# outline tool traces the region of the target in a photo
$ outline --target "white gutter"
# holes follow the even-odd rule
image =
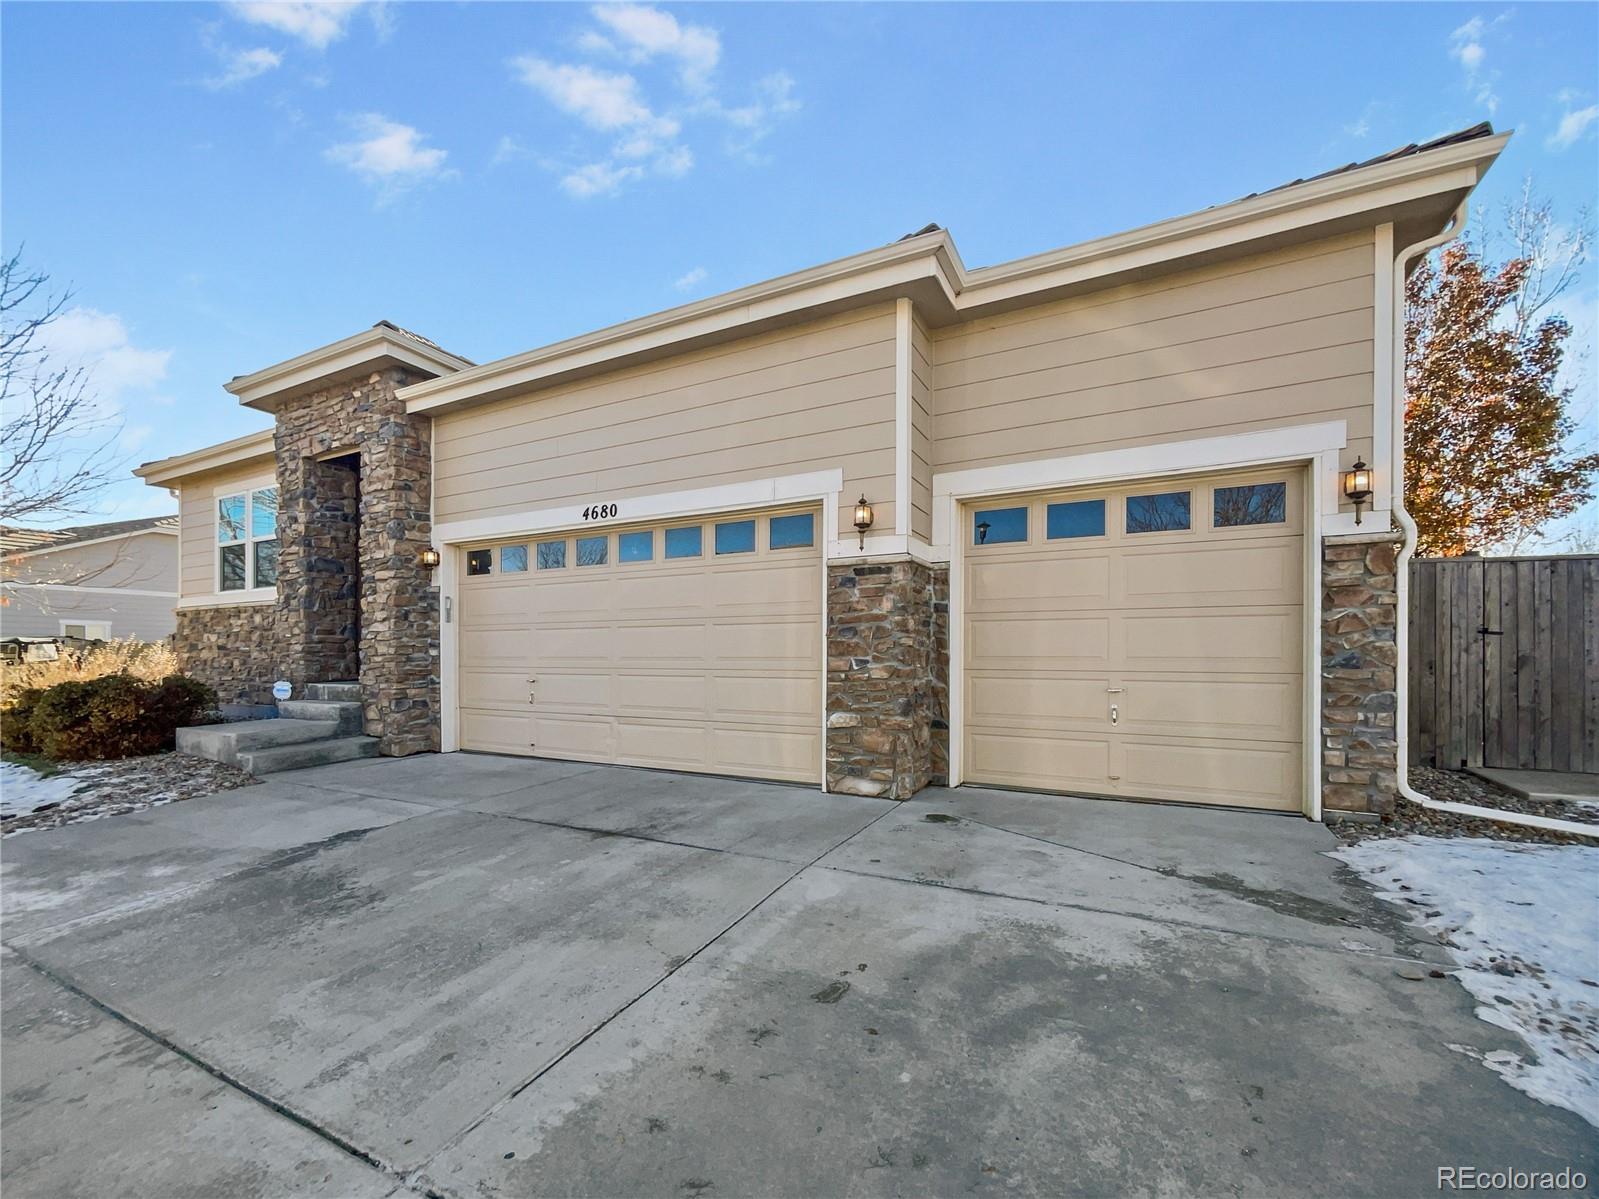
[[[1408,618],[1409,566],[1416,547],[1417,527],[1404,502],[1404,462],[1406,289],[1407,267],[1413,259],[1454,239],[1465,227],[1469,202],[1463,200],[1442,232],[1405,248],[1396,258],[1393,269],[1393,374],[1391,498],[1390,509],[1404,536],[1396,560],[1396,775],[1398,795],[1425,809],[1485,819],[1500,823],[1599,839],[1599,826],[1466,804],[1437,801],[1414,790],[1408,782],[1408,719],[1409,697],[1408,662],[1409,622]]]

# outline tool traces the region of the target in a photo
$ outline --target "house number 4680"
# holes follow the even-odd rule
[[[596,520],[614,518],[618,513],[618,506],[614,503],[587,506],[583,511],[582,516],[583,520]]]

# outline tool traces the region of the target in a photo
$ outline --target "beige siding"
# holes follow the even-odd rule
[[[446,522],[595,500],[601,501],[841,467],[847,499],[865,492],[876,507],[878,527],[894,527],[894,320],[892,307],[884,306],[438,417],[434,429],[435,519]],[[850,505],[841,504],[839,532],[852,532]]]
[[[934,380],[933,349],[929,334],[919,321],[913,319],[911,327],[911,481],[910,494],[912,503],[911,534],[930,543],[932,536],[932,507]]]
[[[940,331],[934,339],[935,409],[934,464],[941,471],[1335,419],[1348,421],[1351,453],[1371,458],[1374,266],[1373,235],[1364,232],[1029,309]]]
[[[273,464],[269,459],[248,466],[196,475],[183,480],[180,496],[180,594],[184,597],[215,594],[216,500],[219,488],[244,487],[249,484],[262,485],[273,478]]]

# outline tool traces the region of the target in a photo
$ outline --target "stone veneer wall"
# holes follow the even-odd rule
[[[1326,810],[1383,813],[1392,811],[1397,787],[1397,580],[1395,571],[1399,542],[1397,533],[1385,532],[1345,538],[1327,538],[1323,544],[1321,671],[1322,675],[1322,801]]]
[[[930,785],[947,786],[949,777],[950,733],[949,673],[950,659],[950,577],[948,564],[938,564],[930,569],[931,635],[931,657],[930,698],[931,744]]]
[[[935,647],[933,572],[920,562],[902,561],[834,565],[828,569],[826,782],[828,791],[904,800],[929,783],[934,772],[934,730],[938,704],[933,687]]]
[[[366,732],[379,737],[382,754],[401,755],[439,749],[439,602],[431,573],[418,562],[418,554],[431,543],[431,424],[426,417],[408,415],[395,390],[417,379],[398,366],[376,371],[358,382],[341,384],[283,402],[277,414],[275,445],[281,494],[279,604],[293,659],[289,678],[297,683],[348,677],[348,599],[353,580],[359,579],[359,677],[366,706]],[[358,538],[352,547],[346,477],[318,459],[349,453],[359,454]]]
[[[216,689],[221,704],[273,705],[272,682],[283,677],[288,664],[285,644],[279,634],[279,608],[275,603],[234,605],[177,610],[174,643],[183,671]]]

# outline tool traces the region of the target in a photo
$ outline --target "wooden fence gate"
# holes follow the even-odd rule
[[[1418,559],[1411,562],[1409,609],[1409,742],[1411,763],[1449,768],[1476,766],[1599,773],[1599,556],[1549,557]]]

